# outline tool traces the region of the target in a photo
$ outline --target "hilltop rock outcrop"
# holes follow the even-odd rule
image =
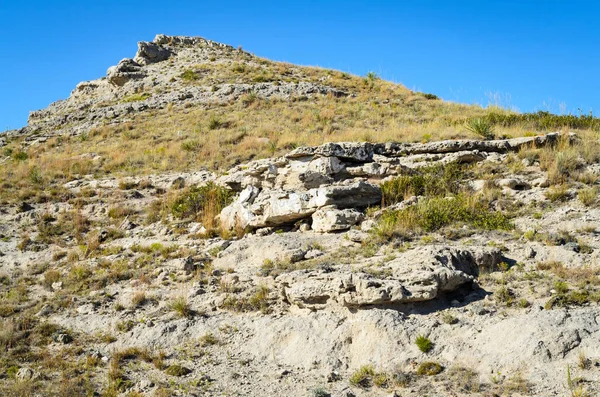
[[[27,144],[43,142],[50,137],[62,135],[76,136],[102,125],[118,124],[128,117],[173,106],[204,106],[214,104],[225,104],[250,94],[262,99],[277,98],[283,99],[300,98],[309,98],[315,95],[347,96],[346,92],[326,85],[303,81],[293,82],[265,82],[245,83],[223,82],[210,86],[190,84],[182,76],[182,71],[190,71],[199,65],[210,64],[217,59],[229,60],[239,56],[252,56],[239,49],[199,37],[171,36],[158,34],[152,42],[139,41],[136,57],[122,59],[118,64],[109,68],[105,77],[95,80],[80,83],[67,99],[52,103],[48,108],[31,112],[26,127],[8,132],[7,137],[24,136]]]

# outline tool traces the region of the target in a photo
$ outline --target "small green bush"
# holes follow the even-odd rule
[[[563,201],[569,198],[568,187],[567,185],[557,185],[551,187],[544,192],[545,197],[552,202]]]
[[[232,295],[228,296],[223,303],[222,307],[225,309],[240,312],[260,311],[267,314],[270,310],[268,297],[270,292],[269,288],[263,285],[259,285],[251,296],[244,298],[238,298]]]
[[[203,186],[194,186],[186,189],[175,197],[170,206],[172,214],[178,218],[185,218],[192,217],[197,218],[206,213],[216,216],[223,208],[231,203],[234,193],[230,190],[210,182]]]
[[[178,364],[174,364],[170,366],[165,370],[166,375],[175,376],[179,377],[184,376],[192,372],[191,370],[185,367]]]
[[[594,187],[589,187],[591,188],[586,188],[579,191],[578,194],[578,198],[583,205],[586,206],[591,206],[597,201],[598,197],[598,188]]]
[[[430,339],[423,335],[418,335],[415,341],[415,343],[419,349],[421,351],[425,353],[429,352],[433,347],[433,344]]]
[[[202,148],[203,144],[203,143],[198,140],[193,139],[195,140],[190,140],[182,142],[181,147],[182,151],[193,152],[197,151]]]
[[[134,94],[124,98],[121,102],[122,103],[126,103],[143,101],[151,97],[153,95],[150,93],[143,93],[139,94]]]
[[[170,305],[171,309],[175,312],[176,312],[178,316],[183,317],[191,317],[192,315],[192,311],[188,303],[186,298],[184,296],[181,296],[174,298]]]
[[[315,397],[330,397],[331,395],[327,390],[321,387],[318,387],[312,390],[312,396]]]
[[[403,175],[388,181],[382,183],[380,186],[382,193],[382,205],[383,207],[400,202],[411,195],[432,197],[445,196],[451,194],[456,194],[460,192],[460,184],[464,177],[464,173],[460,166],[456,164],[449,164],[451,165],[426,167],[417,174],[413,175]]]
[[[441,365],[436,362],[425,362],[421,364],[420,364],[418,368],[417,369],[417,375],[422,376],[431,376],[439,374],[443,369]]]
[[[188,81],[193,81],[198,79],[199,78],[196,72],[192,70],[188,69],[189,70],[185,70],[180,76],[183,80]]]
[[[513,228],[508,216],[500,212],[491,210],[488,203],[479,197],[469,196],[462,193],[452,197],[436,197],[422,200],[417,204],[401,210],[384,212],[374,232],[382,238],[390,238],[396,235],[403,235],[409,232],[431,232],[456,223],[468,224],[478,229],[491,230],[508,230]]]
[[[221,120],[218,116],[214,115],[211,115],[208,121],[208,129],[211,130],[215,130],[223,127],[227,125],[227,123]]]
[[[434,94],[421,92],[422,93],[418,93],[421,95],[425,98],[429,100],[438,100],[439,98],[438,96]]]
[[[18,151],[13,151],[11,157],[15,160],[19,161],[23,161],[28,159],[28,155],[27,152],[20,150],[16,150]]]
[[[365,388],[370,387],[372,383],[372,380],[376,373],[372,365],[365,365],[360,368],[351,375],[349,381],[352,385]]]
[[[487,139],[493,139],[495,136],[493,124],[489,120],[485,118],[475,118],[471,119],[466,123],[465,128],[470,131]]]

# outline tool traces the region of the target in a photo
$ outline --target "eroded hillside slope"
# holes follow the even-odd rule
[[[526,114],[449,103],[370,76],[362,78],[335,71],[272,62],[222,44],[198,38],[158,35],[152,43],[140,42],[136,58],[121,61],[101,79],[79,84],[70,97],[32,114],[28,126],[1,136],[0,185],[0,394],[11,396],[42,395],[305,395],[309,396],[426,395],[597,395],[600,391],[600,211],[599,205],[600,147],[597,118]]]

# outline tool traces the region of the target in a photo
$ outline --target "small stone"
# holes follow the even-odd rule
[[[30,211],[34,209],[35,208],[26,202],[21,202],[18,207],[17,211],[21,213]]]
[[[266,228],[261,228],[257,229],[255,233],[256,233],[257,236],[265,236],[270,234],[274,232],[274,228],[270,227],[264,227]]]
[[[57,333],[53,335],[53,340],[58,343],[67,344],[73,341],[73,339],[69,334],[65,333]]]
[[[303,232],[307,232],[311,230],[311,228],[309,224],[307,223],[302,223],[299,227],[299,231]]]
[[[52,308],[50,305],[46,304],[44,305],[43,305],[39,312],[35,315],[37,316],[40,317],[44,317],[47,316],[52,313]]]
[[[51,284],[51,287],[53,291],[57,291],[62,290],[63,286],[63,282],[61,281],[57,282],[55,282]]]
[[[316,258],[323,255],[323,252],[319,250],[315,249],[314,249],[307,251],[304,257],[304,259],[308,260]]]
[[[336,382],[342,379],[341,375],[336,371],[332,371],[328,374],[327,381],[329,383]]]
[[[284,253],[284,256],[292,263],[300,262],[301,261],[305,259],[307,252],[307,251],[300,249],[295,249]]]
[[[16,376],[20,381],[32,379],[34,376],[34,372],[32,369],[25,367],[18,369]]]
[[[331,207],[326,207],[318,210],[312,215],[313,222],[312,225],[313,230],[319,232],[330,232],[342,230],[346,230],[362,220],[363,214],[354,209],[346,209],[342,210]]]
[[[195,234],[200,233],[200,231],[203,227],[203,225],[201,223],[197,222],[191,222],[189,226],[189,233],[191,234]],[[204,230],[206,230],[205,228]],[[203,234],[202,232],[201,234]]]
[[[194,272],[199,269],[204,268],[204,263],[195,261],[193,257],[189,256],[184,260],[184,264],[183,269],[186,273],[186,274],[190,274]]]
[[[376,222],[375,221],[371,219],[367,219],[360,224],[360,229],[365,232],[367,232],[375,228],[376,224]]]
[[[291,371],[286,369],[287,370],[284,370],[279,374],[279,378],[282,378],[286,376],[291,374],[292,373]]]
[[[564,245],[565,249],[573,251],[577,253],[581,252],[580,251],[580,247],[578,243],[576,242],[569,242]]]
[[[174,189],[183,189],[185,186],[185,179],[182,177],[178,177],[171,183],[171,187]]]
[[[349,240],[354,242],[361,243],[367,241],[370,237],[368,233],[360,230],[358,230],[352,229],[348,231],[346,235]]]
[[[98,241],[101,242],[105,242],[108,238],[109,235],[107,230],[101,230],[98,236]]]
[[[151,380],[145,379],[141,379],[136,386],[136,389],[139,391],[143,391],[148,389],[154,386],[154,382],[151,381]]]
[[[471,313],[475,315],[484,315],[490,313],[483,305],[479,304],[473,304],[470,309]]]
[[[128,219],[126,219],[121,223],[120,228],[121,230],[125,230],[126,231],[131,230],[137,227],[138,225],[132,222]]]

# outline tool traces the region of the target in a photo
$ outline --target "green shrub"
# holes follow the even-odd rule
[[[17,151],[13,151],[11,156],[14,160],[23,161],[28,159],[28,155],[27,152],[20,150],[15,150]]]
[[[170,305],[171,309],[175,312],[176,312],[179,317],[191,317],[193,313],[188,303],[187,299],[183,296],[179,296],[175,298],[174,298]]]
[[[578,116],[570,114],[566,115],[558,115],[545,111],[539,111],[535,113],[509,113],[491,112],[484,117],[491,125],[499,125],[503,127],[509,127],[517,125],[534,130],[556,130],[564,128],[573,129],[589,129],[597,131],[600,130],[600,118],[594,117],[591,112],[587,115],[582,113]]]
[[[227,125],[227,123],[222,121],[219,117],[215,115],[211,115],[208,121],[208,129],[211,130],[215,130],[223,127]]]
[[[188,81],[193,81],[198,79],[199,78],[196,72],[192,70],[188,69],[189,70],[185,70],[180,76],[183,80]]]
[[[454,391],[462,392],[475,393],[480,392],[481,386],[479,376],[476,372],[469,368],[462,367],[458,366],[454,366],[449,369],[448,373],[448,377],[453,384]]]
[[[493,139],[495,136],[493,124],[489,120],[485,118],[473,118],[466,122],[465,128],[470,131],[487,139]]]
[[[421,364],[420,364],[418,368],[417,369],[417,375],[422,376],[430,376],[439,374],[442,370],[443,369],[441,365],[436,362],[425,362]]]
[[[597,201],[598,197],[598,189],[595,187],[591,187],[589,188],[583,189],[578,192],[578,197],[581,203],[586,206],[591,206]]]
[[[241,312],[260,311],[267,314],[270,310],[268,297],[270,292],[269,288],[263,285],[259,285],[251,296],[244,298],[238,298],[232,295],[227,297],[222,306],[224,309]]]
[[[352,385],[361,387],[366,388],[371,386],[372,380],[376,373],[372,365],[365,365],[360,368],[351,375],[349,381]]]
[[[170,366],[165,370],[166,375],[175,376],[179,377],[184,376],[192,372],[191,370],[185,367],[178,364],[174,364]]]
[[[378,80],[379,78],[379,77],[375,72],[371,71],[367,73],[366,78],[367,79],[371,81]]]
[[[211,182],[203,186],[194,186],[186,189],[177,195],[170,203],[170,208],[173,215],[178,218],[187,218],[191,217],[201,220],[207,229],[214,227],[214,219],[221,211],[225,207],[231,203],[234,193],[230,190],[222,187]]]
[[[450,198],[436,197],[422,200],[417,204],[401,210],[383,212],[375,231],[382,238],[390,238],[396,235],[404,235],[409,232],[417,232],[422,231],[429,232],[438,230],[443,227],[457,223],[468,224],[478,229],[491,230],[508,230],[513,228],[508,216],[500,212],[491,210],[486,202],[479,197],[469,196],[462,193]]]
[[[238,73],[244,73],[246,70],[246,68],[244,64],[237,63],[232,66],[232,71]]]
[[[181,149],[184,151],[192,152],[197,151],[202,148],[203,144],[203,143],[198,140],[188,140],[181,143]]]
[[[326,389],[321,387],[318,387],[312,390],[312,396],[315,397],[330,397],[331,395]]]
[[[153,95],[150,93],[143,93],[139,94],[134,94],[126,97],[120,102],[122,103],[126,103],[143,101],[151,97]]]
[[[425,353],[429,352],[433,347],[433,344],[430,339],[423,335],[418,335],[415,341],[415,343],[419,349],[421,351]]]
[[[420,92],[419,94],[425,98],[429,100],[436,100],[440,99],[437,95],[429,93]]]
[[[460,193],[461,188],[460,183],[465,178],[463,169],[457,164],[451,164],[449,165],[435,166],[424,168],[414,175],[403,175],[388,181],[383,182],[380,186],[382,193],[382,206],[387,206],[402,201],[406,198],[412,195],[434,197]]]
[[[43,184],[44,180],[40,169],[38,166],[34,166],[29,169],[28,177],[32,184],[39,185]]]
[[[208,333],[203,336],[199,339],[200,346],[204,347],[219,344],[219,340],[211,333]]]

